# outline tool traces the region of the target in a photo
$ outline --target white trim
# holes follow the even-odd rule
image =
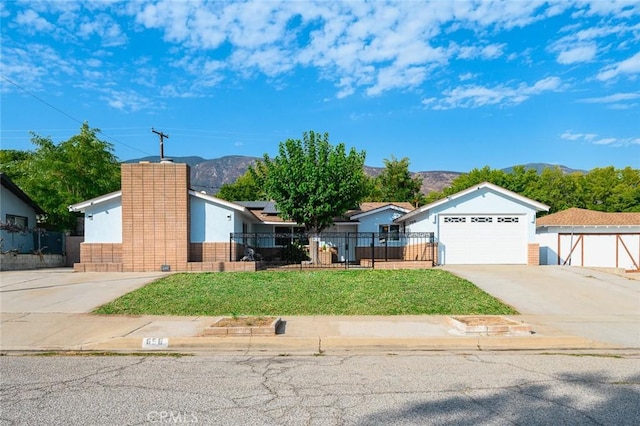
[[[86,207],[103,203],[116,198],[121,197],[123,191],[117,191],[107,194],[88,200],[75,204],[68,206],[69,211],[74,212],[83,212]]]
[[[383,206],[364,212],[356,214],[350,217],[352,219],[358,219],[365,216],[372,214],[373,214],[386,210],[390,208],[397,211],[402,211],[400,212],[406,213],[410,211],[410,210],[400,207],[392,203],[390,203]]]
[[[270,225],[281,226],[279,225],[286,226],[304,226],[295,222],[275,222],[261,221],[261,223],[266,225]]]
[[[237,204],[212,196],[198,192],[191,189],[188,191],[189,195],[197,197],[207,201],[213,202],[232,209],[246,213],[250,211],[246,208]]]
[[[551,208],[544,204],[520,195],[504,188],[484,181],[483,183],[476,185],[442,199],[416,209],[397,219],[393,222],[400,222],[405,221],[412,217],[453,201],[459,198],[467,195],[473,192],[484,188],[492,190],[507,197],[512,198],[522,203],[529,205],[538,211],[547,211]]]

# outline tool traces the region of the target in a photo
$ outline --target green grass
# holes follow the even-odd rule
[[[171,275],[121,297],[95,310],[99,314],[166,315],[201,315],[205,316],[234,315],[400,315],[427,314],[442,315],[459,314],[513,314],[517,312],[481,290],[469,282],[442,270],[424,270],[311,271],[293,272],[184,273]]]

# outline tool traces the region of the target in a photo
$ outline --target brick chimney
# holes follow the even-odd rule
[[[189,256],[190,220],[189,198],[190,172],[188,164],[179,164],[163,160],[160,164],[147,162],[122,164],[121,171],[122,213],[122,247],[123,271],[159,271],[168,269],[172,271],[186,271]]]

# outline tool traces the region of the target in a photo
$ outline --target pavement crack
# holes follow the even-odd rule
[[[121,337],[126,337],[135,332],[151,324],[154,321],[150,321],[130,331]]]

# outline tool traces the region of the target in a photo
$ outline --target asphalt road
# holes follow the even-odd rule
[[[486,353],[469,354],[439,353],[407,355],[293,357],[189,356],[180,358],[127,356],[9,356],[0,357],[0,425],[83,425],[196,424],[235,425],[360,425],[383,424],[405,425],[426,424],[452,425],[464,424],[635,425],[640,417],[640,353],[624,354],[568,354]]]

